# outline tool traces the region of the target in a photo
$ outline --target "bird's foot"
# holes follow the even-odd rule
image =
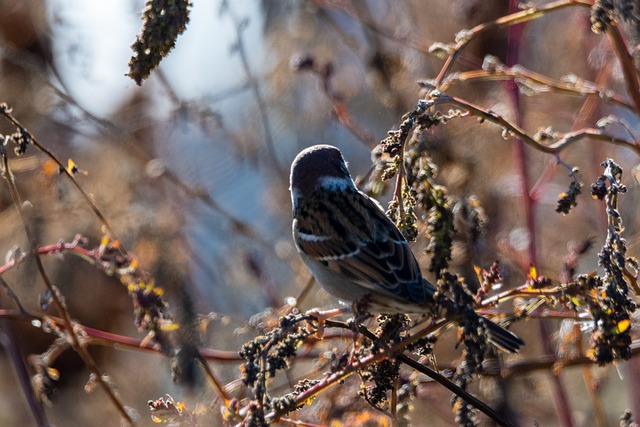
[[[318,308],[314,308],[305,312],[306,316],[314,317],[317,321],[317,330],[315,334],[317,339],[322,339],[324,335],[324,325],[327,320],[341,315],[349,312],[348,308],[325,310],[321,310]]]

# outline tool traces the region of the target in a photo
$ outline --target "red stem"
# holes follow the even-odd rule
[[[530,186],[526,152],[524,142],[519,139],[512,145],[515,163],[520,175],[520,191],[525,213],[526,224],[529,236],[528,255],[528,265],[537,265],[535,210],[536,203],[529,190]],[[552,376],[553,390],[555,397],[556,407],[560,420],[565,427],[573,427],[574,425],[565,387],[559,376]],[[511,25],[508,30],[508,46],[506,62],[507,66],[512,67],[518,63],[522,36],[525,24]],[[507,90],[511,97],[515,118],[515,122],[518,127],[522,127],[522,111],[520,107],[520,100],[519,91],[514,81],[507,81]],[[539,334],[546,354],[550,354],[549,341],[549,334],[542,319],[539,323]],[[510,0],[510,13],[517,11],[519,2],[515,0]]]
[[[617,25],[612,25],[606,30],[620,63],[628,94],[633,104],[637,114],[640,114],[640,85],[638,81],[638,72],[635,65],[635,61],[633,57],[629,52],[627,45]]]

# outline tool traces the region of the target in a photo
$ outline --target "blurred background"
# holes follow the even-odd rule
[[[505,0],[298,1],[220,0],[194,1],[189,22],[172,52],[140,87],[126,76],[131,46],[140,30],[144,1],[0,0],[0,102],[7,102],[16,118],[61,160],[72,159],[83,172],[76,178],[110,223],[117,237],[164,289],[174,317],[196,322],[197,314],[217,313],[200,340],[203,347],[234,351],[253,336],[246,324],[254,314],[282,306],[288,297],[296,297],[309,279],[291,241],[288,173],[290,162],[302,148],[328,142],[342,149],[354,176],[369,176],[372,148],[414,108],[422,93],[418,81],[435,78],[444,61],[428,50],[434,42],[452,43],[458,32],[518,10]],[[453,270],[472,279],[474,264],[486,268],[498,259],[503,269],[505,289],[523,284],[532,261],[540,272],[557,282],[570,249],[594,237],[594,245],[580,258],[577,273],[597,270],[597,251],[604,241],[607,226],[603,205],[583,193],[575,210],[565,217],[554,212],[558,196],[571,181],[554,157],[501,138],[501,129],[473,118],[461,118],[433,129],[429,136],[430,155],[439,169],[438,182],[446,186],[459,212],[472,194],[484,209],[485,234],[471,244],[462,234],[454,246]],[[487,54],[557,80],[571,73],[626,96],[621,70],[607,37],[592,33],[588,7],[567,7],[524,25],[485,32],[468,46],[454,71],[478,70]],[[557,395],[549,391],[555,379],[547,372],[515,376],[505,384],[478,380],[477,393],[519,415],[519,425],[594,425],[594,393],[604,399],[604,422],[614,426],[625,409],[637,404],[631,397],[640,380],[627,362],[604,368],[565,368],[560,374],[572,412],[563,418],[556,411]],[[630,109],[542,88],[515,87],[512,81],[454,81],[446,92],[499,113],[531,134],[549,127],[562,133],[590,126],[609,113],[622,118],[637,135],[638,118]],[[95,247],[103,233],[98,220],[68,180],[51,168],[45,155],[30,147],[25,155],[10,159],[18,187],[30,204],[29,219],[40,245],[70,240],[80,233]],[[72,255],[43,259],[48,272],[66,299],[72,317],[85,326],[142,339],[133,323],[132,304],[122,284]],[[189,386],[172,383],[169,359],[153,354],[94,347],[90,351],[142,425],[150,424],[146,403],[168,393],[191,406],[215,403],[215,393],[197,378]],[[84,393],[89,371],[70,350],[54,364],[62,373],[47,417],[54,425],[117,425],[118,415],[100,390]],[[600,163],[610,156],[624,168],[629,192],[621,198],[621,210],[631,256],[638,250],[638,185],[631,172],[638,162],[637,152],[601,142],[582,140],[561,153],[562,160],[579,168],[586,189],[603,172]],[[8,356],[0,357],[0,425],[30,425],[33,421]],[[446,389],[425,383],[417,392],[415,425],[454,425]],[[0,190],[0,254],[30,247],[7,188]],[[25,307],[37,311],[43,286],[32,261],[3,275]],[[6,336],[24,357],[45,351],[54,338],[24,322],[5,322]],[[558,348],[558,321],[547,321],[548,334],[541,334],[535,320],[514,326],[529,344],[519,358],[535,357]],[[340,396],[317,401],[326,425],[367,404],[340,410]],[[336,306],[336,302],[315,286],[300,308]],[[239,377],[238,363],[212,363],[213,370],[227,383]],[[428,265],[423,234],[413,248],[422,263]],[[296,65],[303,61],[328,72],[326,78]],[[613,126],[610,133],[629,139],[626,129]],[[15,131],[7,121],[0,121],[2,135]],[[16,308],[7,296],[1,295],[2,308]],[[217,425],[216,406],[212,404],[210,425]],[[386,205],[392,194],[388,190],[380,199]],[[441,361],[455,360],[456,354],[444,354]],[[524,202],[523,188],[530,192],[529,202]]]

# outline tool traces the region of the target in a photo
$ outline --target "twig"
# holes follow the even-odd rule
[[[541,7],[534,7],[501,17],[495,20],[477,25],[470,30],[464,31],[464,34],[459,36],[459,40],[453,48],[452,53],[450,54],[435,80],[437,86],[442,83],[451,70],[459,55],[469,42],[482,33],[495,29],[530,21],[541,17],[550,12],[560,10],[564,8],[576,6],[591,7],[592,3],[588,1],[576,0],[561,0],[549,3]]]
[[[462,398],[489,417],[498,425],[508,427],[515,427],[515,425],[509,422],[502,417],[490,407],[480,400],[466,391],[462,389],[436,371],[412,359],[406,355],[402,354],[397,356],[397,359],[408,366],[426,375]]]
[[[587,96],[592,97],[597,97],[605,102],[632,110],[635,108],[625,100],[622,96],[592,82],[580,80],[576,77],[570,81],[557,81],[551,78],[527,69],[519,65],[513,67],[499,66],[493,67],[489,70],[474,70],[450,74],[442,83],[440,87],[440,91],[445,91],[456,82],[514,80],[519,79],[523,81],[528,81],[541,87],[532,89],[532,93],[543,92],[547,89],[552,89],[562,94],[581,97]],[[428,81],[424,83],[430,84]],[[518,85],[522,84],[517,82]]]
[[[104,379],[94,360],[81,342],[76,332],[70,315],[60,294],[58,289],[52,283],[47,274],[39,254],[35,252],[35,260],[38,271],[48,291],[50,292],[52,300],[59,314],[61,315],[73,348],[94,375],[96,380],[121,415],[130,425],[134,424],[133,420],[126,410],[114,391]],[[8,163],[8,159],[4,146],[0,149],[2,157],[3,167],[2,174],[8,186],[14,205],[20,216],[26,236],[30,243],[33,251],[37,250],[37,242],[35,236],[32,232],[23,212],[24,206],[13,176]],[[9,113],[5,107],[4,114],[17,126],[26,133],[26,129],[22,128]],[[96,208],[94,212],[102,216]],[[76,187],[80,188],[77,182]],[[92,203],[91,207],[96,207]],[[35,140],[31,141],[36,144]],[[51,154],[52,158],[56,158]],[[46,148],[42,147],[48,152]]]
[[[207,376],[214,386],[218,393],[222,398],[226,407],[231,399],[230,395],[228,393],[225,388],[216,377],[205,359],[202,354],[198,351],[196,358],[200,363]]]
[[[516,427],[507,421],[486,404],[477,398],[461,388],[438,372],[414,360],[405,354],[399,354],[394,356],[400,361],[410,367],[426,375],[445,387],[475,407],[501,426],[508,427]],[[371,340],[378,338],[362,325],[358,331]],[[418,332],[417,336],[422,337],[426,335]]]
[[[8,326],[8,322],[4,320],[0,322],[0,342],[14,369],[24,396],[34,420],[39,427],[45,427],[50,425],[48,421],[41,401],[38,400],[31,381],[29,373],[25,365],[24,360],[19,350],[16,345],[16,340],[13,332]]]
[[[265,100],[262,94],[258,79],[253,74],[248,59],[248,54],[243,41],[242,34],[246,26],[246,21],[237,17],[233,11],[231,4],[224,0],[222,10],[226,11],[231,18],[232,23],[234,26],[237,37],[234,47],[239,55],[243,69],[247,77],[258,106],[268,152],[273,165],[278,173],[277,176],[282,178],[286,175],[277,158],[274,141]]]
[[[410,48],[422,53],[432,55],[432,47],[434,42],[421,36],[416,38],[412,36],[413,32],[408,32],[400,33],[396,30],[383,28],[376,22],[369,17],[362,16],[356,8],[352,6],[351,1],[319,0],[314,0],[314,2],[319,8],[335,10],[342,12],[372,32],[377,34],[393,42],[397,43],[400,48]],[[459,62],[469,67],[476,67],[480,65],[481,59],[469,53],[464,52],[458,58]],[[332,21],[329,22],[334,28],[338,26]],[[352,47],[352,43],[346,42],[347,47]]]
[[[296,400],[300,405],[313,398],[328,388],[343,380],[362,369],[367,367],[401,351],[407,346],[417,341],[422,337],[438,329],[449,322],[441,318],[441,320],[425,327],[413,335],[390,347],[383,349],[378,353],[369,355],[362,358],[351,363],[342,370],[324,377],[321,381],[297,396]],[[325,320],[325,326],[334,327],[351,330],[350,326],[343,322]],[[265,418],[273,420],[279,418],[280,414],[274,411],[270,412]]]
[[[334,89],[331,83],[331,79],[333,75],[333,63],[317,64],[315,59],[309,56],[304,56],[292,62],[292,67],[297,71],[309,70],[320,80],[324,93],[331,102],[333,113],[339,123],[343,126],[358,140],[365,144],[369,149],[373,149],[377,145],[377,141],[373,135],[368,131],[360,126],[354,118],[349,109],[341,94]]]
[[[628,51],[627,46],[617,25],[611,25],[607,27],[606,32],[610,39],[620,63],[626,86],[629,95],[633,103],[636,114],[640,114],[640,87],[638,81],[638,72],[635,65],[635,60]]]
[[[98,218],[110,235],[115,236],[114,232],[106,218],[98,208],[92,199],[82,188],[72,173],[57,157],[53,152],[39,142],[12,114],[11,110],[7,104],[3,103],[0,106],[0,114],[4,115],[19,131],[27,140],[26,143],[30,143],[48,156],[53,161],[58,165],[60,172],[65,174],[69,178],[76,189],[82,196],[93,212]],[[126,251],[121,244],[119,248],[123,255],[126,255]]]
[[[520,139],[526,144],[537,150],[545,153],[554,154],[565,149],[570,145],[582,139],[588,138],[626,147],[640,154],[640,145],[636,142],[616,137],[605,133],[599,129],[589,128],[567,133],[563,135],[553,143],[546,145],[539,142],[529,135],[522,129],[493,111],[484,109],[465,100],[438,92],[431,93],[435,105],[442,104],[453,104],[463,108],[473,115],[480,118],[495,124],[503,128],[503,138],[515,137]]]

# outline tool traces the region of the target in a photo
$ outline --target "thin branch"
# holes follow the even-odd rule
[[[213,383],[214,387],[222,398],[224,402],[225,407],[230,403],[231,397],[222,384],[216,377],[202,354],[198,351],[196,358],[202,367],[210,381]]]
[[[623,38],[617,25],[611,25],[607,27],[606,32],[610,39],[620,63],[626,86],[629,95],[633,103],[636,114],[640,114],[640,87],[638,81],[638,73],[633,56],[628,51],[626,43]]]
[[[535,149],[544,153],[555,154],[577,141],[587,138],[622,146],[630,149],[639,154],[640,154],[640,144],[634,141],[631,141],[606,134],[602,130],[590,128],[567,133],[563,135],[553,143],[548,145],[542,144],[532,137],[519,127],[492,110],[486,110],[481,107],[459,98],[451,96],[438,92],[433,92],[431,95],[435,105],[442,104],[454,104],[466,110],[471,114],[483,120],[486,120],[503,128],[503,138],[507,139],[513,137],[520,139],[526,144]]]
[[[489,417],[500,426],[509,427],[514,427],[514,425],[508,422],[490,407],[480,400],[463,389],[433,369],[414,360],[405,354],[398,354],[396,357],[399,361],[431,378],[460,397],[464,399],[469,403]],[[364,327],[360,327],[359,332],[373,340],[378,338]],[[420,337],[425,336],[420,334]]]
[[[31,143],[39,150],[44,153],[53,161],[58,165],[59,171],[64,174],[69,178],[76,189],[82,196],[93,212],[98,218],[104,228],[108,231],[110,235],[115,236],[115,234],[109,223],[90,196],[83,190],[73,174],[57,157],[52,151],[38,141],[32,133],[27,129],[12,115],[12,110],[3,102],[0,106],[0,114],[4,115],[19,131],[27,139],[26,143]],[[127,252],[121,244],[120,249],[124,256]]]
[[[91,355],[87,352],[86,348],[81,342],[77,334],[70,314],[66,308],[65,303],[59,291],[52,283],[45,269],[39,254],[36,252],[34,257],[39,274],[43,281],[59,314],[61,315],[73,348],[96,378],[96,380],[120,414],[130,425],[134,424],[133,420],[110,385],[106,382]],[[37,251],[37,240],[32,232],[24,213],[24,205],[15,182],[14,177],[9,167],[8,158],[3,147],[0,149],[3,163],[2,174],[8,186],[14,205],[18,212],[26,235],[31,245],[31,249]],[[7,108],[3,108],[5,116],[13,120],[11,121],[22,130],[28,132],[17,123],[10,114]],[[36,144],[35,140],[31,141]],[[96,207],[95,211],[99,212]]]
[[[456,82],[516,80],[518,85],[530,88],[532,93],[541,93],[552,90],[562,94],[581,97],[587,96],[600,98],[604,102],[626,108],[630,110],[634,110],[633,106],[627,102],[622,96],[592,82],[583,80],[573,76],[567,76],[558,81],[546,76],[527,69],[519,65],[512,67],[495,65],[489,70],[475,70],[449,74],[440,86],[440,90],[445,91]],[[532,85],[527,85],[528,81]]]
[[[305,402],[313,398],[325,390],[347,378],[353,374],[373,364],[381,361],[391,356],[395,357],[407,346],[417,341],[421,338],[450,322],[442,318],[441,320],[425,327],[416,333],[394,345],[384,349],[375,354],[371,354],[360,359],[356,360],[343,369],[330,375],[325,376],[322,380],[313,386],[296,396],[296,402],[301,405]],[[347,323],[328,320],[324,322],[326,326],[347,329],[352,329]],[[277,419],[283,414],[273,411],[266,415],[266,418],[272,420]]]
[[[264,133],[265,140],[270,158],[280,178],[286,175],[283,168],[278,161],[271,125],[268,116],[268,110],[261,90],[259,81],[253,74],[249,62],[247,50],[243,41],[242,34],[247,25],[247,21],[236,16],[232,9],[232,5],[225,0],[223,3],[223,9],[227,12],[230,17],[237,36],[234,47],[239,55],[244,72],[248,78],[251,89],[256,100]]]
[[[361,126],[354,118],[347,105],[342,94],[335,90],[331,82],[333,74],[333,63],[318,64],[314,57],[308,56],[303,56],[292,61],[292,68],[297,71],[309,71],[318,78],[322,86],[323,91],[331,103],[333,113],[339,123],[347,129],[355,138],[363,143],[370,149],[374,148],[378,142],[372,134]]]
[[[492,21],[480,24],[470,30],[464,30],[460,32],[458,36],[459,40],[453,48],[451,53],[445,63],[435,80],[437,86],[442,83],[451,70],[458,57],[467,44],[479,35],[485,32],[495,29],[530,21],[542,17],[550,12],[560,10],[567,7],[579,6],[586,7],[591,7],[592,3],[588,1],[578,0],[561,0],[549,3],[541,7],[533,7],[511,14],[504,16]]]
[[[17,341],[14,332],[8,326],[8,321],[0,321],[0,343],[12,365],[17,376],[25,399],[29,407],[34,420],[39,427],[45,427],[50,425],[48,421],[41,401],[38,399],[33,387],[25,362],[17,346]]]
[[[500,426],[510,427],[514,427],[515,425],[509,422],[502,417],[490,407],[474,396],[459,387],[438,372],[414,360],[406,355],[402,354],[397,356],[398,360],[417,371],[422,373],[462,398],[489,417]]]

